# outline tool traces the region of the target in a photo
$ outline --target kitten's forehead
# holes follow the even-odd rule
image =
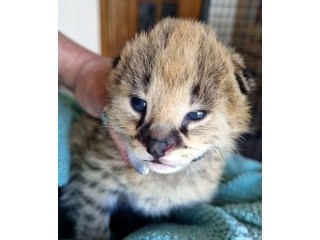
[[[139,35],[125,47],[123,54],[129,64],[135,72],[134,74],[137,80],[133,85],[145,92],[154,91],[155,95],[161,94],[177,96],[177,92],[181,94],[187,94],[193,101],[206,92],[214,90],[214,86],[219,84],[219,81],[228,74],[228,57],[223,45],[217,41],[214,33],[210,28],[195,22],[187,21],[178,22],[170,20],[166,20],[156,26],[151,32]],[[213,95],[209,93],[206,95]]]
[[[159,95],[159,89],[162,89],[161,94],[165,94],[167,99],[171,97],[176,99],[180,96],[184,97],[189,96],[191,103],[197,100],[206,101],[210,95],[212,98],[215,90],[218,86],[220,81],[230,73],[226,70],[230,69],[227,54],[224,47],[216,40],[214,32],[210,29],[200,25],[189,22],[181,22],[178,26],[162,24],[149,33],[149,41],[152,43],[147,47],[152,48],[157,46],[163,48],[149,52],[155,53],[153,57],[153,65],[150,76],[150,82],[147,84],[152,87],[149,90],[153,91],[155,95]],[[160,36],[158,40],[162,43],[153,44],[156,36]],[[204,99],[199,99],[201,97]]]

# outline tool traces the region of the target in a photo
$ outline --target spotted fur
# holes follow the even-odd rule
[[[247,131],[250,118],[247,96],[252,84],[243,73],[245,68],[241,56],[218,41],[214,32],[209,26],[194,21],[166,19],[159,22],[152,31],[138,34],[126,44],[116,61],[108,82],[108,97],[106,105],[106,113],[108,117],[108,126],[118,133],[125,142],[130,163],[133,156],[144,162],[151,170],[148,175],[138,174],[127,162],[122,159],[108,133],[99,121],[86,117],[74,125],[71,140],[73,159],[71,179],[62,196],[61,203],[70,209],[69,215],[75,222],[76,239],[109,239],[110,235],[109,222],[110,216],[123,202],[139,213],[146,216],[165,216],[173,209],[211,201],[217,188],[224,164],[224,157],[235,149],[235,140],[243,133]],[[170,139],[174,142],[174,146],[165,152],[165,156],[157,160],[174,167],[171,169],[152,162],[155,158],[146,151],[149,139],[157,140]],[[146,101],[148,109],[143,114],[136,112],[131,105],[131,96],[136,96]],[[186,113],[203,109],[208,113],[204,119],[197,121],[186,120]]]

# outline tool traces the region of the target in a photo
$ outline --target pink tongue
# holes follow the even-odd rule
[[[131,166],[130,161],[129,163],[127,152],[126,154],[125,147],[123,141],[119,135],[114,132],[114,130],[113,130],[109,127],[108,129],[111,136],[117,147],[120,152],[120,154],[122,158],[126,164],[127,166]]]

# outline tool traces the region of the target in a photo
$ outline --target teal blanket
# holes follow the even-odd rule
[[[262,166],[259,162],[249,159],[235,153],[227,159],[227,163],[220,187],[217,195],[211,204],[204,204],[195,208],[174,212],[168,221],[158,224],[151,224],[144,227],[126,237],[125,240],[189,240],[193,239],[198,240],[219,240],[224,239],[233,240],[238,240],[261,239],[262,225]],[[70,156],[68,142],[68,137],[73,118],[81,111],[73,101],[64,95],[59,94],[59,114],[58,118],[59,130],[59,137],[58,135],[59,147],[58,163],[59,171],[59,179],[58,186],[64,186],[68,180]]]

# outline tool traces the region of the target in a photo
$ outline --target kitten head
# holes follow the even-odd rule
[[[115,60],[108,87],[108,93],[107,114],[110,126],[124,137],[127,145],[126,149],[130,161],[144,161],[151,171],[162,174],[174,172],[186,168],[212,154],[225,154],[233,149],[237,138],[248,129],[249,117],[249,106],[247,100],[247,95],[252,85],[243,72],[244,67],[242,58],[237,54],[218,41],[213,30],[204,24],[188,20],[166,19],[161,21],[149,32],[136,35],[122,50],[119,58]]]

